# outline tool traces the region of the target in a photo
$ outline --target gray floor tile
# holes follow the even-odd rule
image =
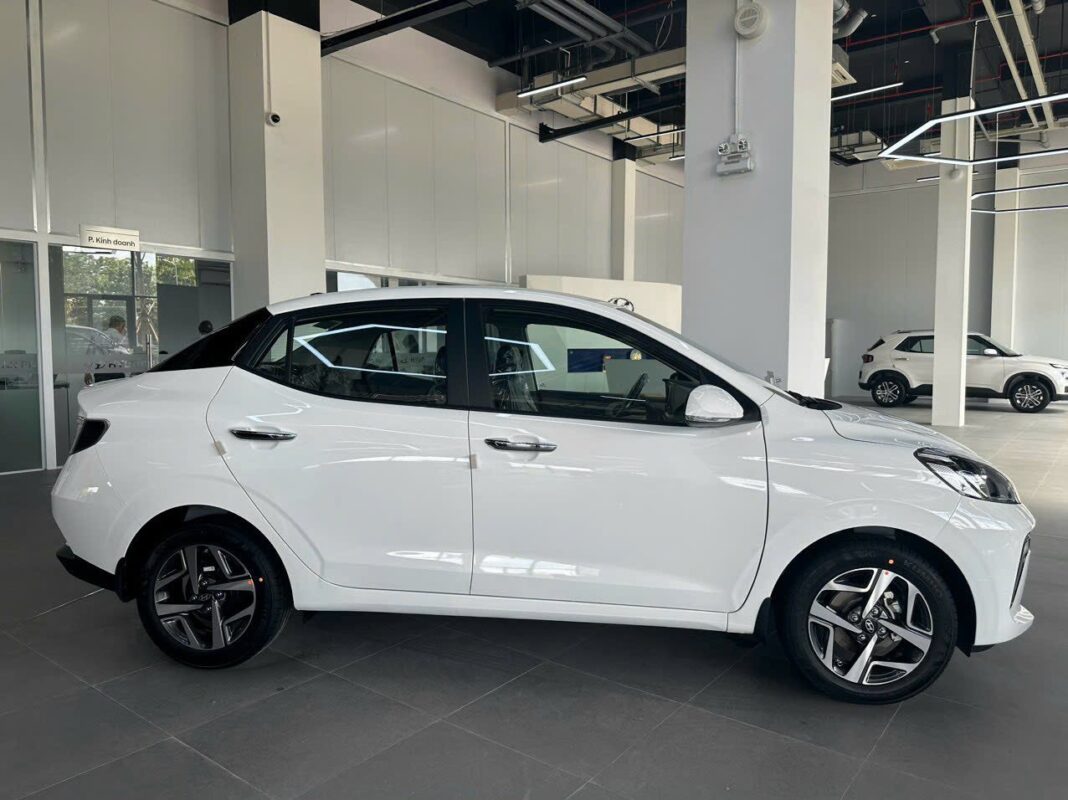
[[[594,624],[534,620],[469,617],[448,617],[446,623],[449,627],[546,659],[554,659],[568,649],[599,631],[605,626]]]
[[[737,720],[860,758],[868,754],[896,710],[894,705],[868,706],[833,701],[815,690],[795,672],[775,645],[761,645],[691,702],[695,705]]]
[[[154,800],[247,800],[263,799],[264,795],[228,772],[179,742],[169,739],[63,782],[33,796],[35,800],[83,800],[87,798],[150,798]]]
[[[236,667],[223,670],[207,670],[191,668],[168,660],[100,685],[100,690],[134,712],[173,734],[197,726],[247,703],[258,700],[319,675],[320,671],[284,655],[268,651]]]
[[[345,772],[306,795],[309,800],[321,800],[363,797],[379,800],[467,800],[509,798],[544,800],[568,798],[581,784],[582,779],[569,775],[443,722],[439,722]]]
[[[85,684],[64,670],[38,655],[6,634],[0,634],[0,714],[45,699],[81,688]]]
[[[99,683],[142,668],[165,658],[143,630],[134,603],[121,603],[113,593],[101,592],[14,627],[10,634],[90,683]]]
[[[289,798],[302,794],[425,727],[432,721],[427,715],[331,675],[323,675],[303,684],[232,712],[184,734],[180,738],[194,748],[274,797]]]
[[[938,783],[909,775],[868,762],[861,770],[854,780],[843,800],[913,800],[967,800],[979,797]]]
[[[562,654],[555,660],[562,664],[675,700],[685,702],[727,670],[748,651],[739,638],[701,630],[629,626],[606,626],[603,630]]]
[[[350,665],[336,673],[347,679],[437,716],[445,716],[539,664],[536,658],[461,632],[443,628],[408,641]]]
[[[610,791],[592,782],[585,785],[568,800],[627,800],[624,796]]]
[[[307,619],[299,612],[292,615],[285,629],[272,645],[272,648],[324,670],[332,671],[395,644],[426,632],[442,625],[444,618],[427,616],[400,614],[320,612]]]
[[[461,726],[553,765],[582,776],[591,777],[670,714],[677,707],[675,703],[557,665],[544,664],[461,710],[450,718]]]
[[[870,760],[878,764],[988,797],[1064,798],[1064,787],[1068,782],[1068,762],[1065,758],[1065,744],[1068,740],[1068,717],[1061,714],[1033,715],[1026,719],[1007,717],[924,694],[906,702],[874,750]]]
[[[14,798],[46,787],[163,739],[162,733],[93,689],[86,687],[78,691],[38,703],[0,716],[0,798]]]
[[[640,743],[626,753],[597,777],[598,784],[637,800],[694,800],[698,798],[721,798],[767,800],[782,798],[790,800],[817,799],[838,800],[860,767],[861,761],[765,731],[692,707],[684,707]]]

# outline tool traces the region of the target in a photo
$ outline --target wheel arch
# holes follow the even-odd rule
[[[1046,388],[1049,393],[1051,398],[1055,397],[1057,393],[1054,383],[1048,376],[1040,372],[1034,371],[1024,371],[1013,374],[1005,381],[1004,396],[1008,397],[1017,384],[1026,380],[1035,380],[1042,383]]]
[[[285,581],[289,597],[294,596],[290,577],[284,561],[272,542],[253,524],[234,512],[217,506],[191,504],[174,507],[158,513],[146,522],[135,534],[117,568],[117,592],[122,600],[126,601],[134,598],[140,589],[142,577],[140,571],[154,545],[177,526],[198,519],[231,526],[257,542],[275,563]]]
[[[780,574],[769,597],[763,603],[757,620],[762,624],[757,631],[765,635],[775,623],[782,600],[794,577],[807,561],[819,553],[839,546],[845,542],[855,544],[859,537],[884,541],[888,540],[904,544],[917,551],[931,562],[945,579],[950,588],[958,614],[958,628],[957,647],[970,656],[975,641],[976,623],[976,605],[971,589],[965,577],[955,562],[939,547],[927,539],[904,530],[891,528],[881,529],[863,528],[841,530],[818,539],[797,553]]]
[[[905,374],[898,370],[890,367],[879,369],[870,376],[869,383],[874,387],[876,381],[885,377],[892,377],[901,380],[905,385],[907,390],[912,390],[912,384]]]

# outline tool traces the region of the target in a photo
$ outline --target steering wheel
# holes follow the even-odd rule
[[[636,402],[648,381],[648,373],[643,372],[630,388],[622,401],[612,406],[609,410],[609,415],[613,417],[621,416],[624,413]]]

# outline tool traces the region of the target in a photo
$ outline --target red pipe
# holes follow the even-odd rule
[[[846,48],[902,37],[909,34],[924,32],[951,25],[959,24],[975,20],[976,18],[972,12],[976,5],[981,4],[981,0],[970,0],[968,16],[957,19],[927,25],[861,40],[846,39]]]

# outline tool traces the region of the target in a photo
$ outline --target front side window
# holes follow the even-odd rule
[[[984,355],[984,350],[993,348],[993,345],[979,336],[972,335],[967,337],[967,355]]]
[[[421,309],[412,308],[344,311],[297,319],[280,332],[255,365],[254,372],[306,391],[350,399],[443,406],[447,400],[446,347],[446,309],[440,307]]]
[[[700,383],[695,369],[668,363],[643,350],[638,343],[568,319],[543,312],[506,309],[489,309],[484,317],[483,331],[492,405],[497,411],[662,424],[684,424],[685,403],[691,390]]]

